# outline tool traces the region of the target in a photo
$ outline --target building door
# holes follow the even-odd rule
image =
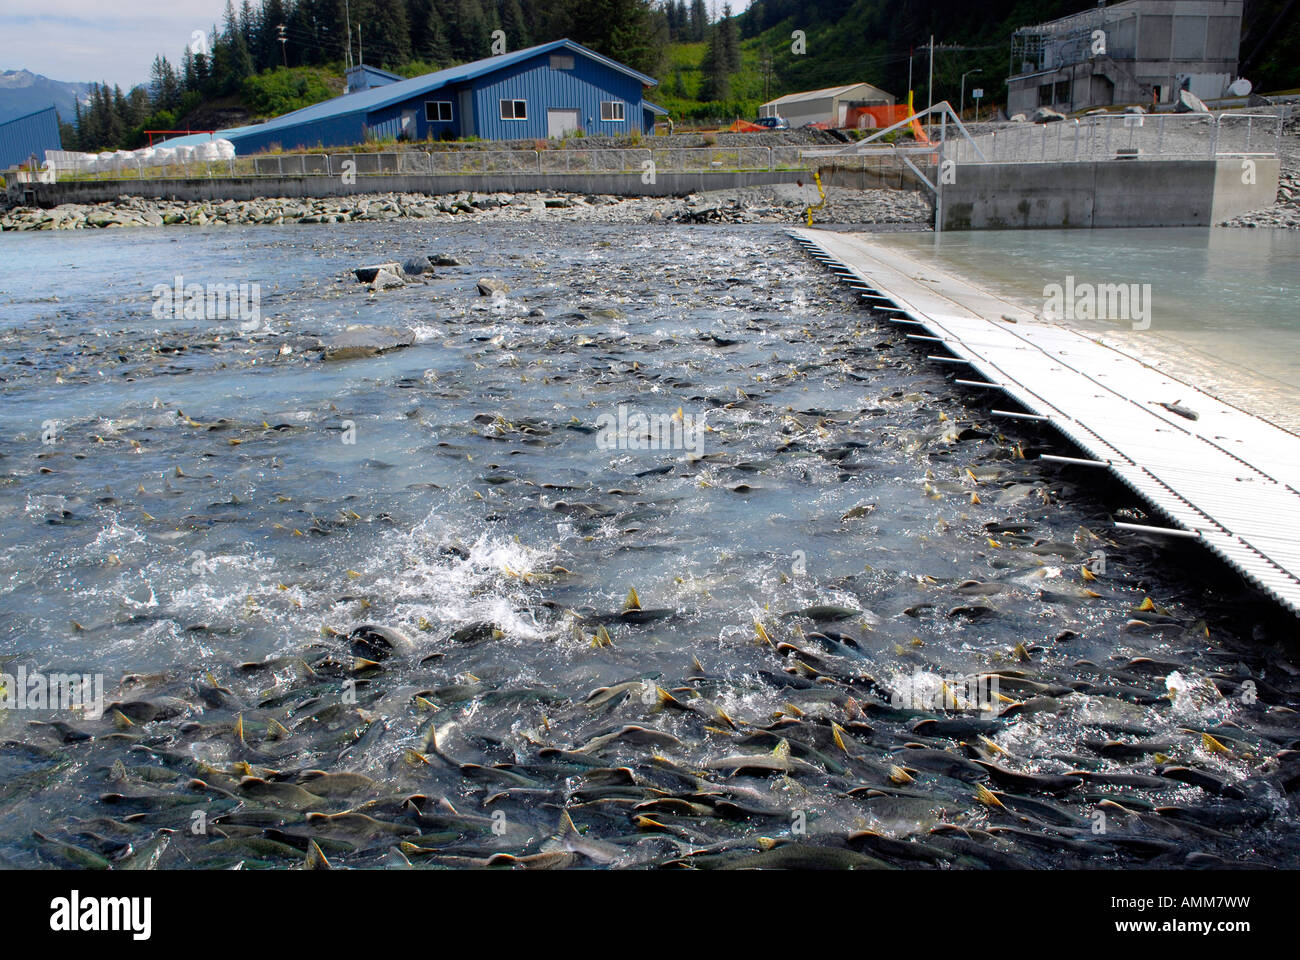
[[[547,109],[547,136],[551,138],[560,138],[579,128],[579,111],[575,109]]]
[[[416,112],[414,108],[410,109],[403,109],[401,117],[401,136],[407,138],[414,139],[417,131]]]

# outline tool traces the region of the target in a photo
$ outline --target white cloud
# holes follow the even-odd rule
[[[105,81],[126,88],[147,81],[152,60],[161,53],[177,64],[194,31],[219,25],[224,14],[225,0],[127,0],[41,0],[22,9],[0,12],[0,35],[5,36],[5,69],[25,69],[62,81]]]

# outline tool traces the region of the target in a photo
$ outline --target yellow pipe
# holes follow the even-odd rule
[[[813,224],[812,211],[824,208],[826,201],[826,196],[820,180],[819,171],[814,170],[814,177],[820,196],[820,202],[814,206],[811,205],[806,208],[805,214],[806,222],[810,228]]]

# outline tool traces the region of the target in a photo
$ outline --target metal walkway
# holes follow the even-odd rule
[[[799,229],[790,234],[869,302],[912,330],[908,337],[935,346],[934,361],[961,364],[971,372],[956,383],[1004,392],[1032,414],[994,410],[998,413],[1047,422],[1094,459],[1046,458],[1107,468],[1178,528],[1159,532],[1196,539],[1295,614],[1300,615],[1300,437],[1225,403],[1130,356],[1064,327],[1037,319],[1033,314],[906,255],[873,243],[868,235]],[[1192,421],[1161,406],[1177,403],[1199,415]],[[1147,531],[1153,528],[1118,524]]]

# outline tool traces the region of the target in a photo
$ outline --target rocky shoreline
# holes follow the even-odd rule
[[[805,209],[821,202],[815,188],[790,184],[693,194],[685,198],[543,193],[470,193],[436,196],[414,193],[383,193],[334,198],[284,198],[191,202],[123,195],[113,202],[90,204],[64,204],[48,209],[18,206],[0,214],[0,231],[74,230],[140,227],[307,223],[336,223],[409,219],[497,221],[507,219],[612,223],[678,222],[785,223],[803,220]],[[919,194],[890,190],[864,190],[828,189],[826,206],[813,212],[815,223],[928,223],[931,215],[929,202]]]

